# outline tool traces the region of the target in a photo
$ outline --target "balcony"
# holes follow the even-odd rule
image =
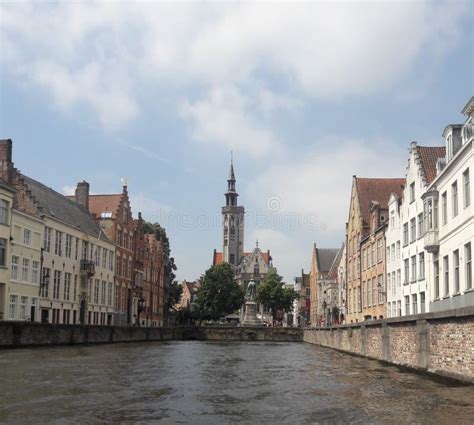
[[[95,275],[95,265],[93,261],[85,260],[81,260],[80,263],[80,272],[82,276],[86,276],[89,278]]]
[[[430,230],[425,232],[424,239],[424,246],[427,252],[434,254],[436,254],[437,253],[439,249],[439,245],[438,230]]]

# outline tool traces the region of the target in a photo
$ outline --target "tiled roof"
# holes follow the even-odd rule
[[[101,230],[97,222],[87,211],[83,206],[37,181],[24,175],[20,175],[30,191],[41,214],[44,214],[54,219],[56,219],[73,226],[88,234],[107,239]]]
[[[224,253],[215,251],[214,253],[213,260],[213,265],[217,265],[223,263],[223,254]],[[271,255],[267,252],[261,252],[262,257],[266,264],[270,264],[269,263],[272,259]],[[245,257],[250,255],[254,252],[246,252],[242,255]]]
[[[436,176],[436,165],[439,158],[445,157],[446,153],[445,147],[427,147],[417,146],[417,151],[419,154],[420,162],[428,184],[434,180]]]
[[[368,224],[370,220],[369,208],[372,201],[377,201],[381,209],[387,209],[390,196],[393,192],[401,198],[403,191],[403,187],[405,183],[405,179],[397,178],[362,178],[356,177],[356,188],[360,207],[360,211],[365,224]]]
[[[103,195],[89,195],[89,211],[98,218],[100,218],[102,213],[107,212],[112,212],[112,218],[116,218],[116,215],[119,208],[120,202],[122,198],[122,194],[107,194]]]
[[[334,261],[340,250],[341,249],[334,249],[316,248],[317,259],[318,263],[318,269],[320,273],[325,273],[329,272]]]
[[[341,260],[343,253],[344,248],[344,244],[342,244],[342,246],[338,251],[337,255],[335,256],[332,264],[331,265],[329,272],[330,277],[335,279],[336,278],[337,278],[339,264]]]

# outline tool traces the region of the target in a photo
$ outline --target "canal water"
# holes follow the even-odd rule
[[[474,387],[449,384],[382,365],[378,362],[343,354],[333,350],[302,343],[218,343],[189,341],[181,342],[64,347],[0,351],[0,423],[37,424],[51,423],[60,424],[128,423],[199,424],[401,424],[472,424],[474,416]]]

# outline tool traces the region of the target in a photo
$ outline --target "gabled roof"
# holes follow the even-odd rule
[[[76,202],[33,179],[22,174],[21,177],[31,193],[40,213],[63,222],[79,229],[84,232],[101,238],[107,240],[106,236],[101,231],[99,225],[83,206]]]
[[[217,265],[223,263],[223,254],[222,252],[218,252],[214,250],[213,259],[213,265]],[[270,264],[269,263],[272,259],[272,258],[269,252],[264,252],[260,251],[260,253],[262,257],[266,264]],[[253,250],[252,252],[247,252],[243,253],[243,258],[244,258],[253,254]]]
[[[330,271],[332,265],[341,249],[336,249],[316,248],[316,252],[318,265],[318,269],[320,273],[326,273]]]
[[[436,177],[437,172],[436,167],[437,162],[439,158],[445,157],[446,153],[445,147],[429,147],[417,146],[417,151],[419,155],[420,165],[422,169],[428,184],[432,182]]]
[[[376,201],[381,209],[387,209],[390,196],[393,192],[401,198],[403,191],[403,187],[405,183],[405,179],[399,178],[363,178],[355,177],[355,181],[361,216],[367,225],[370,221],[370,215],[369,211],[372,201]]]
[[[114,194],[92,195],[89,196],[89,211],[98,218],[101,218],[101,215],[106,212],[112,212],[112,218],[116,218],[122,197],[122,193],[119,194]]]

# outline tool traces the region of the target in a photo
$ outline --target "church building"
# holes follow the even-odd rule
[[[222,207],[223,225],[223,250],[220,252],[214,250],[213,261],[213,266],[225,262],[229,263],[234,269],[236,280],[243,289],[246,290],[248,283],[252,280],[258,285],[264,280],[269,270],[272,266],[272,258],[269,250],[265,253],[258,247],[258,240],[254,249],[250,252],[244,252],[244,217],[245,211],[244,207],[238,205],[238,194],[236,191],[236,179],[233,165],[233,161],[231,161],[225,196],[226,200],[226,205]]]

